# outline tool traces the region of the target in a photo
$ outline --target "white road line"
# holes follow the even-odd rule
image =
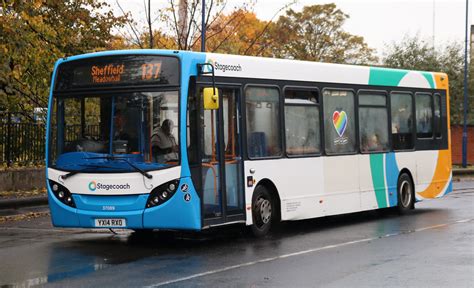
[[[342,243],[304,250],[302,251],[286,254],[254,261],[244,263],[225,267],[220,269],[217,269],[195,274],[189,276],[161,282],[147,286],[143,286],[146,288],[158,287],[188,280],[205,276],[219,273],[231,270],[273,261],[287,258],[316,252],[345,246],[352,245],[360,243],[373,241],[378,239],[391,237],[401,235],[406,233],[401,232],[399,233],[394,233],[376,237],[361,239]],[[454,224],[470,222],[474,219],[462,219],[454,222],[430,226],[409,231],[409,233],[419,232],[432,229],[443,227]]]

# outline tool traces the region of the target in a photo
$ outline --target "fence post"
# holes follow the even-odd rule
[[[7,165],[7,167],[10,167],[12,163],[11,154],[11,142],[12,144],[11,137],[11,127],[12,123],[11,118],[11,114],[9,111],[7,114],[7,133],[5,141],[5,157]]]

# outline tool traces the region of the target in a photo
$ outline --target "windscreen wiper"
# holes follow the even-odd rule
[[[69,172],[68,173],[61,176],[61,179],[64,180],[79,173],[86,172],[91,168],[103,168],[114,169],[118,169],[120,168],[109,166],[98,165],[88,164],[80,164],[80,166],[86,166],[86,167],[82,169]]]
[[[105,159],[110,161],[114,160],[115,161],[123,161],[133,168],[138,172],[149,179],[152,179],[153,177],[152,175],[140,168],[128,160],[127,158],[123,157],[119,157],[111,155],[107,155],[107,156],[88,157],[83,159]]]

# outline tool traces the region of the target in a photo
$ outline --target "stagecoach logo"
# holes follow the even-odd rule
[[[95,181],[91,181],[88,186],[90,191],[95,191],[97,187],[96,183]]]
[[[242,70],[242,66],[239,64],[228,64],[220,63],[218,62],[213,59],[208,59],[207,63],[212,65],[216,71],[220,71],[224,73],[227,71],[237,72],[241,72]],[[209,73],[212,71],[208,65],[204,67],[204,72]]]
[[[88,185],[89,190],[92,192],[96,191],[97,190],[107,190],[105,191],[114,190],[120,190],[129,189],[131,188],[130,184],[126,183],[127,184],[106,184],[98,183],[95,181],[91,181]]]
[[[340,111],[335,111],[334,110],[332,120],[333,118],[333,124],[336,131],[339,136],[335,138],[334,143],[336,145],[343,145],[348,143],[348,139],[344,134],[347,127],[348,121],[348,117],[346,112],[342,110]]]

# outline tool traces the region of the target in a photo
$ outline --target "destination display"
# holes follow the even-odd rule
[[[155,85],[159,84],[166,85],[179,85],[179,63],[178,59],[174,57],[139,55],[127,55],[123,56],[117,56],[97,57],[63,63],[58,68],[58,73],[56,85],[56,90],[63,90],[101,86],[121,85],[128,86],[134,84],[142,84]]]

